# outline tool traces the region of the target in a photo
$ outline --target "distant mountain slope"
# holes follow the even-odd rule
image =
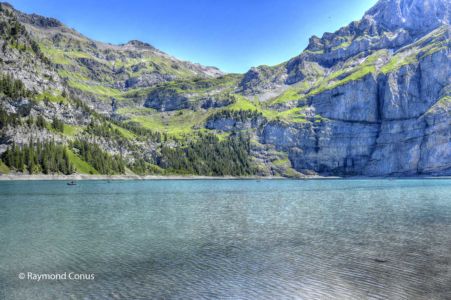
[[[209,78],[219,76],[223,74],[219,69],[200,65],[176,59],[146,43],[134,40],[122,45],[112,45],[92,40],[69,28],[57,20],[40,16],[35,14],[26,14],[16,11],[18,20],[23,24],[32,37],[36,40],[44,54],[56,65],[57,72],[67,81],[69,87],[88,93],[92,93],[98,98],[106,98],[111,97],[120,98],[122,92],[132,89],[154,86],[159,83],[180,79],[198,77]]]
[[[1,172],[9,171],[23,173],[48,173],[129,174],[192,174],[215,175],[249,175],[255,172],[251,164],[246,136],[236,135],[219,139],[207,133],[191,135],[184,139],[154,128],[150,130],[135,122],[123,122],[121,116],[115,114],[116,104],[121,102],[123,94],[132,88],[108,86],[114,82],[132,78],[127,72],[116,72],[113,64],[119,62],[125,70],[134,69],[135,64],[143,63],[144,69],[140,74],[160,76],[162,81],[191,80],[198,82],[213,80],[222,73],[216,69],[179,61],[141,42],[133,41],[125,45],[113,46],[90,41],[72,30],[64,27],[56,20],[33,15],[25,15],[13,9],[10,5],[2,3],[0,7],[0,159]],[[47,36],[55,38],[51,43]],[[152,81],[149,86],[156,85]]]
[[[345,61],[354,57],[365,57],[373,51],[384,49],[395,51],[417,40],[423,36],[440,27],[445,28],[441,33],[444,40],[449,39],[449,2],[445,0],[388,0],[380,1],[365,14],[361,20],[355,21],[333,33],[326,33],[320,38],[315,36],[311,37],[307,48],[298,56],[287,62],[274,67],[263,67],[254,68],[247,73],[242,83],[243,90],[247,93],[253,93],[292,84],[301,81],[306,78],[314,80],[326,76],[330,69],[340,69]]]
[[[277,66],[261,66],[253,68],[244,74],[223,74],[218,69],[180,61],[138,40],[122,45],[112,45],[93,41],[54,19],[21,13],[4,3],[0,12],[1,32],[0,70],[2,74],[0,116],[0,153],[11,170],[30,172],[22,167],[22,155],[46,156],[38,151],[44,141],[67,146],[68,155],[58,157],[75,165],[75,172],[96,173],[173,173],[219,175],[277,175],[299,177],[304,174],[389,176],[402,175],[451,175],[451,94],[449,0],[381,0],[360,19],[321,37],[313,36],[303,53]],[[29,168],[43,171],[42,162],[23,158]],[[64,172],[72,169],[61,162]]]

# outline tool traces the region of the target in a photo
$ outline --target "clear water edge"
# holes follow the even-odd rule
[[[391,180],[369,180],[325,180],[303,181],[279,180],[195,180],[143,181],[82,181],[70,188],[64,181],[0,181],[0,299],[188,299],[449,299],[451,294],[451,179]],[[20,272],[49,273],[75,272],[96,274],[93,281],[76,281],[72,280],[44,281],[21,280],[17,277]]]

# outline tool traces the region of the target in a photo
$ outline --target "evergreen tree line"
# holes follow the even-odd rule
[[[211,134],[201,135],[199,139],[191,142],[185,147],[180,147],[172,148],[164,145],[161,150],[161,157],[159,161],[159,166],[175,173],[179,173],[203,175],[216,176],[230,175],[234,176],[249,175],[254,173],[251,163],[249,152],[250,152],[250,143],[249,138],[243,135],[232,135],[227,140],[221,141],[215,136]]]
[[[64,122],[55,117],[54,117],[52,121],[52,128],[56,130],[57,131],[62,132],[60,133],[64,132]]]
[[[146,139],[150,139],[151,141],[158,142],[166,141],[168,138],[166,133],[162,133],[153,131],[149,129],[142,127],[139,123],[133,122],[124,122],[113,120],[109,120],[113,123],[118,126],[128,130],[132,132],[138,136],[139,137]]]
[[[101,122],[97,122],[93,121],[86,127],[86,132],[99,137],[103,137],[115,142],[120,145],[124,145],[129,144],[127,140],[119,130],[115,128],[109,123],[100,121]]]
[[[10,125],[14,127],[19,125],[21,124],[21,120],[19,116],[16,114],[10,114],[0,107],[0,129],[2,129],[8,125]]]
[[[21,119],[19,114],[13,113],[9,113],[0,107],[0,130],[8,125],[15,127],[23,124],[23,121]],[[41,129],[47,127],[47,122],[44,117],[38,115],[35,119],[33,116],[29,116],[26,120],[25,122],[30,128],[34,125]]]
[[[153,164],[141,158],[137,159],[133,162],[133,163],[128,166],[135,174],[143,175],[154,174],[160,174],[164,173],[164,170]]]
[[[29,127],[31,127],[34,125],[40,129],[46,128],[47,126],[47,122],[44,117],[43,117],[39,115],[35,119],[33,116],[29,116],[26,122]]]
[[[9,113],[0,107],[0,130],[8,125],[15,127],[23,124],[23,122],[20,117],[19,114],[13,113]],[[25,122],[30,128],[34,125],[41,129],[47,127],[47,122],[44,117],[38,115],[35,119],[33,116],[29,116],[26,120]]]
[[[37,42],[32,39],[31,38],[24,25],[19,22],[16,17],[12,11],[2,6],[4,5],[0,3],[0,14],[4,14],[8,19],[5,21],[0,22],[0,35],[5,41],[2,48],[2,51],[5,52],[7,45],[8,40],[11,45],[15,45],[20,50],[25,50],[29,47],[36,55],[39,58],[45,63],[49,65],[51,64],[50,60],[44,55],[39,46]],[[24,42],[28,42],[29,46],[20,43],[19,40],[22,36],[24,38]]]
[[[232,119],[243,122],[250,119],[256,119],[260,117],[263,117],[262,113],[254,110],[222,110],[210,116],[207,120],[207,122],[210,121],[214,121],[220,119]]]
[[[26,89],[22,81],[17,79],[14,79],[11,75],[7,74],[4,74],[0,76],[0,93],[4,95],[13,99],[17,99],[23,97],[30,97],[34,94],[32,92]]]
[[[70,174],[74,173],[74,168],[70,161],[67,151],[68,151],[66,146],[53,142],[46,142],[42,143],[40,142],[34,143],[31,140],[28,145],[19,146],[13,143],[1,157],[4,163],[10,168],[20,172],[28,172],[31,174],[41,173],[48,174],[57,173]]]
[[[86,141],[82,140],[75,140],[71,146],[77,150],[81,158],[87,162],[101,174],[123,174],[125,171],[125,164],[121,156],[117,155],[111,155],[101,149],[98,145],[90,143]]]
[[[25,28],[15,17],[8,9],[3,9],[2,5],[0,3],[0,13],[4,13],[4,15],[8,17],[7,21],[2,21],[0,24],[0,34],[3,38],[5,40],[13,40],[17,41],[18,38],[25,33],[26,33],[26,29]]]
[[[110,122],[106,121],[106,118],[98,118],[97,122],[94,120],[86,127],[85,132],[90,134],[96,137],[104,137],[106,140],[114,142],[120,149],[126,148],[130,151],[138,151],[139,147],[135,144],[130,141],[129,137],[125,136],[121,131]]]
[[[74,104],[76,108],[82,110],[82,111],[87,113],[92,116],[98,116],[98,114],[80,99],[73,93],[70,93],[68,96],[68,94],[65,90],[61,93],[64,98],[68,98]]]

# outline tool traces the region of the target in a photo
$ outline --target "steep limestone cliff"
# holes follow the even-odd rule
[[[448,23],[447,1],[429,1],[381,1],[365,15],[361,21],[352,23],[333,34],[325,34],[322,39],[312,38],[306,52],[286,64],[287,72],[286,82],[294,81],[290,69],[294,68],[293,64],[313,60],[323,66],[326,75],[318,78],[311,89],[299,90],[298,95],[288,100],[285,105],[305,106],[325,118],[320,121],[294,124],[283,122],[269,122],[262,131],[260,138],[263,143],[274,144],[277,148],[288,152],[294,168],[300,171],[311,170],[323,174],[381,176],[393,175],[451,174],[451,156],[450,67],[450,27]],[[338,40],[352,33],[353,37],[346,45],[338,47]],[[370,43],[361,44],[361,40],[368,40],[366,34],[374,35]],[[306,78],[298,71],[294,76],[302,82]],[[405,34],[403,39],[393,37]],[[258,83],[254,82],[254,91]]]

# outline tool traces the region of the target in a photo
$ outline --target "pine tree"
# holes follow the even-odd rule
[[[71,163],[67,151],[67,147],[63,145],[57,144],[54,141],[42,143],[38,142],[34,143],[31,139],[28,145],[17,146],[16,144],[12,144],[1,156],[2,160],[11,168],[21,172],[28,172],[31,174],[42,172],[45,174],[57,173],[70,174],[74,172],[74,168]]]

